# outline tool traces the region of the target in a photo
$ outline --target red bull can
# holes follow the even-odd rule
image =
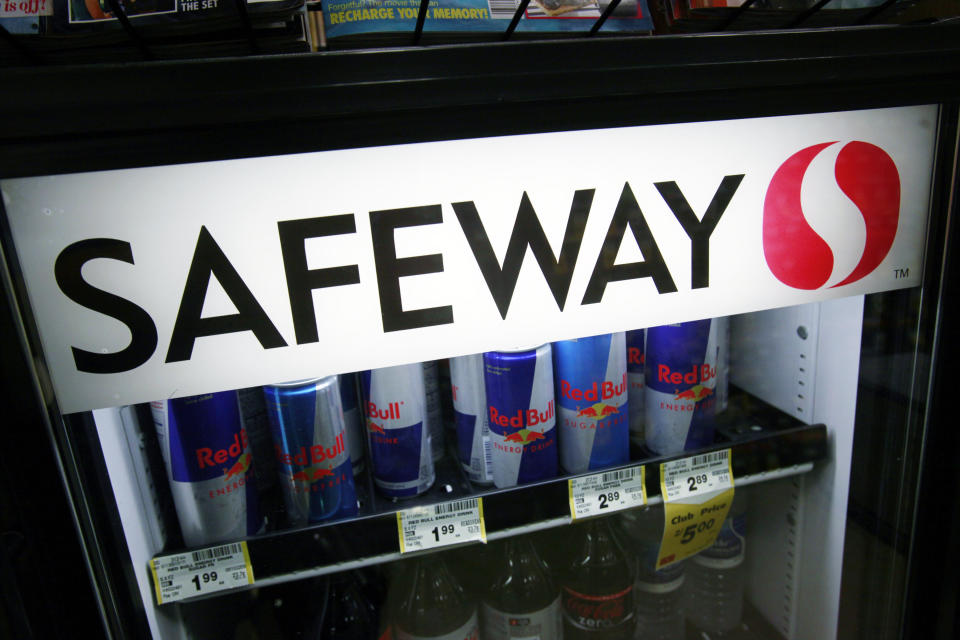
[[[358,401],[356,373],[339,374],[338,381],[346,431],[347,446],[350,456],[353,475],[357,476],[362,472],[365,466],[364,461],[364,453],[366,448],[362,420]]]
[[[426,400],[426,417],[431,440],[431,453],[434,463],[442,458],[444,451],[444,432],[442,416],[442,409],[440,400],[439,377],[439,368],[437,361],[422,362]]]
[[[630,439],[635,445],[642,446],[645,442],[645,433],[644,429],[645,419],[645,374],[644,370],[645,362],[645,328],[626,332],[628,398]]]
[[[184,541],[187,546],[195,547],[248,537],[264,530],[264,519],[260,511],[255,479],[252,471],[253,459],[250,439],[242,422],[237,391],[227,391],[151,403],[151,408]]]
[[[561,341],[553,343],[554,376],[558,409],[560,464],[567,473],[578,473],[623,464],[629,461],[629,428],[626,333],[618,333]]]
[[[493,474],[491,444],[484,380],[483,354],[450,358],[451,391],[455,417],[459,460],[471,482],[486,485],[493,484]]]
[[[556,415],[551,344],[546,344],[535,348],[484,352],[484,379],[489,425],[491,437],[494,483],[499,489],[556,477],[558,470]]]
[[[646,335],[645,382],[646,447],[658,455],[670,455],[689,450],[695,450],[713,443],[715,422],[718,345],[717,323],[709,319],[649,328]]]
[[[423,368],[421,362],[366,371],[360,374],[374,482],[380,491],[388,497],[409,497],[423,494],[433,485],[435,477],[426,407]]]
[[[730,316],[713,319],[717,326],[718,354],[716,394],[717,400],[716,413],[719,414],[727,409],[729,394],[730,352],[730,343],[731,327]]]
[[[340,392],[340,386],[336,375],[323,378],[296,381],[263,387],[286,509],[290,526],[300,526],[310,523],[356,515],[358,507]]]

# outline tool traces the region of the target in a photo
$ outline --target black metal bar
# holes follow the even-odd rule
[[[426,16],[430,0],[421,0],[420,8],[419,8],[413,41],[413,45],[418,45],[421,37]]]
[[[502,40],[506,41],[512,36],[519,22],[526,10],[531,0],[521,0],[521,2],[514,14],[509,25],[503,35]]]
[[[833,0],[818,0],[818,2],[808,9],[800,13],[793,19],[781,27],[785,29],[793,28],[797,27],[823,8],[827,4]]]
[[[738,18],[756,2],[756,0],[744,0],[746,1],[729,14],[724,20],[719,23],[715,29],[717,31],[723,31],[730,27]]]
[[[22,56],[29,63],[35,65],[44,64],[44,60],[39,55],[32,51],[19,39],[15,35],[11,33],[0,23],[0,39],[6,42]]]
[[[596,34],[605,22],[617,7],[621,0],[612,0],[597,20],[592,26],[588,34],[590,36]]]
[[[152,60],[154,56],[139,33],[135,30],[125,12],[119,0],[107,0],[112,12],[140,52],[143,59],[148,60]]]
[[[251,53],[254,54],[259,53],[259,48],[250,18],[247,4],[247,0],[234,0],[241,23],[249,44]]]

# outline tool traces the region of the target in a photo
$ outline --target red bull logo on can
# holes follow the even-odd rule
[[[367,402],[367,416],[372,419],[389,420],[399,420],[401,416],[400,411],[400,405],[405,403],[403,401],[399,402],[390,402],[385,410],[380,408],[373,402]]]
[[[594,382],[590,388],[584,389],[574,387],[569,380],[561,379],[560,389],[561,395],[566,398],[572,400],[579,401],[583,400],[597,402],[619,397],[627,391],[627,376],[625,372],[619,384],[612,381]]]
[[[628,365],[643,366],[645,362],[645,353],[640,348],[634,347],[628,347],[627,351]]]
[[[690,371],[684,372],[672,371],[668,365],[660,363],[657,367],[657,377],[658,381],[677,385],[682,384],[696,385],[710,380],[716,378],[717,372],[716,366],[712,366],[708,364],[698,365],[694,365]]]
[[[618,407],[604,403],[595,403],[595,404],[579,410],[576,417],[601,418],[620,413]]]
[[[241,429],[239,434],[235,434],[233,442],[227,447],[222,449],[214,450],[208,447],[203,447],[196,449],[196,456],[199,469],[222,465],[241,456],[248,446],[248,437],[245,429]],[[225,475],[230,471],[231,470],[225,470]]]
[[[535,408],[530,409],[525,412],[518,409],[514,415],[510,416],[502,414],[492,405],[488,406],[490,417],[490,423],[503,427],[512,427],[520,429],[527,427],[550,422],[555,416],[555,408],[553,400],[549,400],[545,411],[540,411]]]
[[[700,401],[713,393],[713,389],[712,389],[699,384],[684,391],[678,391],[675,395],[675,399],[679,400],[686,399],[696,401]]]
[[[328,460],[334,460],[346,451],[344,435],[342,432],[336,438],[333,447],[324,447],[321,445],[315,445],[308,448],[302,446],[297,454],[285,453],[279,445],[275,445],[276,457],[278,461],[286,465],[302,467]]]

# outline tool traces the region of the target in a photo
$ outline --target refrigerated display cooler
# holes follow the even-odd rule
[[[21,495],[70,522],[53,554],[71,578],[50,592],[93,603],[107,635],[160,638],[349,637],[348,622],[372,637],[502,637],[490,610],[513,611],[513,637],[549,637],[560,624],[568,637],[846,638],[947,637],[956,553],[946,540],[957,528],[948,461],[956,441],[949,422],[953,219],[956,207],[960,31],[953,25],[884,29],[432,47],[317,56],[8,71],[2,182],[6,338],[5,401],[36,439],[3,452]],[[507,366],[493,356],[519,351],[535,363],[545,409],[536,420],[485,405],[492,458],[533,445],[555,456],[550,470],[477,483],[457,441],[454,370],[462,357],[486,354],[477,382],[488,394]],[[280,383],[336,376],[345,393],[358,392],[363,438],[322,440],[359,472],[337,475],[357,493],[344,510],[312,509],[290,487],[333,486],[332,467],[294,470],[308,450],[278,424]],[[426,399],[421,362],[432,366],[435,437],[432,480],[407,493],[385,479],[380,443],[394,404],[378,415],[371,389],[380,372],[397,366]],[[612,333],[611,369],[631,367],[646,355],[646,411],[632,415],[625,399],[604,403],[567,385],[557,348]],[[723,518],[694,530],[678,529],[673,473],[719,459]],[[660,327],[711,326],[707,362],[651,365],[651,341]],[[571,462],[576,425],[596,427],[611,414],[620,426],[647,426],[602,462]],[[226,392],[238,431],[219,444],[200,445],[184,405]],[[207,517],[203,500],[217,492],[176,470],[177,445],[213,469],[236,512]],[[657,420],[671,410],[687,420],[700,400],[713,407],[697,437],[679,437]],[[669,533],[694,538],[725,522],[725,533],[698,555],[668,557]],[[317,403],[337,420],[353,408],[330,385]],[[43,480],[25,480],[32,453],[46,457]],[[652,609],[673,610],[670,630],[653,631]],[[511,572],[523,565],[530,590],[511,592]],[[647,346],[617,342],[646,328]],[[703,587],[707,573],[735,584]],[[509,607],[522,600],[541,615]]]

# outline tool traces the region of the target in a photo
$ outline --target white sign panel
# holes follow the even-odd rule
[[[892,109],[475,139],[2,181],[4,204],[61,408],[69,412],[481,352],[504,345],[531,344],[920,285],[937,117],[935,105]]]

